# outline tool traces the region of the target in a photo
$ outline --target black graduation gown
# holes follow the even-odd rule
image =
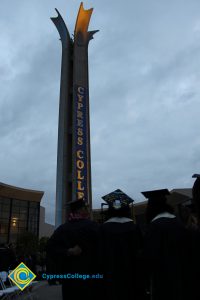
[[[193,247],[192,243],[195,243],[195,239],[191,235],[184,227],[177,218],[171,218],[161,217],[150,223],[145,239],[144,253],[146,269],[144,271],[148,275],[150,283],[150,288],[152,296],[151,300],[188,300],[194,299],[194,293],[191,287],[194,286],[192,282],[192,278],[195,274],[191,274],[192,267],[191,262],[191,256],[193,252]]]
[[[97,238],[98,226],[95,222],[86,219],[82,219],[68,222],[60,226],[54,233],[48,242],[47,249],[47,272],[52,274],[87,274],[91,275],[97,272]],[[94,292],[94,281],[87,279],[86,280],[75,278],[77,279],[64,279],[61,281],[62,285],[63,295],[63,299],[67,299],[72,295],[74,300],[79,298],[80,293],[82,293],[82,297],[86,297],[89,299],[91,298]],[[82,250],[81,255],[77,256],[67,256],[67,250],[77,244]]]
[[[137,226],[131,221],[123,223],[111,222],[107,222],[102,225],[100,229],[100,252],[101,270],[104,275],[104,278],[102,288],[102,299],[139,299],[138,296],[140,290],[139,262],[137,258],[139,251],[141,247],[141,234]]]
[[[187,229],[187,234],[187,246],[186,244],[187,256],[185,262],[186,268],[185,289],[184,288],[185,295],[185,299],[194,300],[199,300],[200,298],[200,230]]]

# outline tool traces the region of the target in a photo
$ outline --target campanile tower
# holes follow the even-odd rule
[[[68,216],[67,202],[83,198],[92,210],[91,173],[90,138],[90,123],[89,100],[89,87],[88,64],[88,45],[93,36],[98,30],[94,31],[88,31],[89,24],[93,9],[85,10],[81,2],[77,18],[73,38],[71,37],[62,17],[57,9],[58,16],[51,19],[55,25],[59,33],[62,46],[61,79],[60,88],[59,118],[58,131],[57,166],[56,191],[56,227],[65,222]]]

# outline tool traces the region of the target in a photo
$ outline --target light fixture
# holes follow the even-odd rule
[[[12,220],[12,226],[15,227],[16,227],[17,219],[18,218],[13,217]]]

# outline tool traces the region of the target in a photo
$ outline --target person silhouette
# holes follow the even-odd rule
[[[163,189],[144,192],[141,193],[148,199],[146,214],[147,223],[148,225],[144,240],[144,257],[146,269],[143,271],[147,274],[150,288],[151,298],[153,300],[174,300],[199,299],[194,297],[193,292],[194,285],[192,280],[196,277],[193,272],[192,260],[193,250],[193,240],[190,233],[181,222],[177,216],[173,213],[173,209],[167,202],[167,196],[171,196],[167,189]]]
[[[104,274],[104,278],[102,286],[102,299],[128,299],[142,299],[138,297],[143,291],[141,287],[140,272],[139,257],[139,252],[142,246],[142,237],[139,229],[131,218],[131,212],[128,204],[123,204],[121,200],[115,200],[109,207],[107,213],[109,219],[101,225],[99,232],[100,240],[100,262],[102,273]]]
[[[89,220],[89,212],[84,200],[80,200],[72,201],[67,204],[70,208],[69,220],[57,228],[47,243],[47,259],[50,263],[47,263],[47,272],[50,273],[62,274],[63,279],[61,279],[63,300],[69,299],[69,296],[73,295],[73,299],[80,299],[80,294],[85,299],[93,299],[94,295],[94,281],[90,278],[85,280],[80,276],[85,275],[91,275],[96,272],[97,256],[97,245],[98,225],[96,222]]]

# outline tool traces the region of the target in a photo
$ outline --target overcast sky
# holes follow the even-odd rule
[[[136,201],[144,200],[141,191],[164,188],[190,188],[193,184],[192,173],[200,173],[200,117],[200,0],[183,1],[173,0],[139,0],[95,0],[84,2],[84,9],[94,7],[89,30],[100,30],[94,37],[89,46],[90,100],[93,207],[100,208],[101,197],[117,188],[121,189]],[[57,15],[54,8],[59,9],[72,35],[80,2],[76,0],[1,0],[0,11],[0,181],[4,183],[30,189],[43,190],[45,194],[41,204],[46,207],[46,221],[53,224],[55,202],[57,134],[61,57],[61,46],[57,30],[49,18]]]

